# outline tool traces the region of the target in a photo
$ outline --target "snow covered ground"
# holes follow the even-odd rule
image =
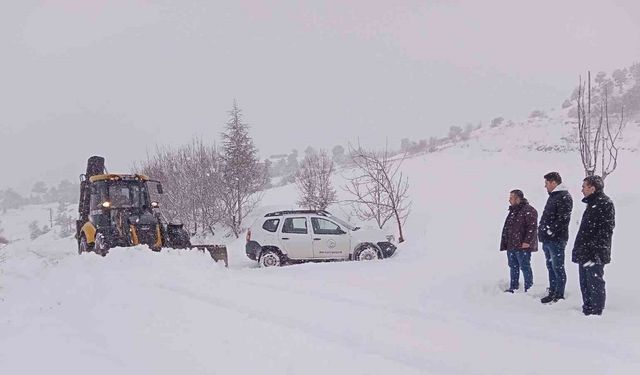
[[[229,243],[230,267],[226,269],[201,253],[173,251],[154,253],[145,248],[113,249],[106,259],[92,254],[77,255],[75,242],[49,233],[33,241],[28,238],[28,222],[49,219],[43,205],[0,215],[7,238],[15,241],[0,250],[0,368],[2,374],[81,373],[108,374],[490,374],[632,374],[640,372],[640,283],[634,276],[640,263],[636,235],[640,198],[638,191],[639,152],[625,149],[618,170],[607,179],[606,191],[616,203],[617,217],[611,264],[606,267],[607,305],[603,317],[582,316],[576,266],[567,260],[567,300],[544,306],[538,301],[545,293],[547,274],[542,251],[532,255],[535,286],[528,293],[504,294],[508,279],[506,255],[498,251],[500,231],[506,214],[508,192],[520,187],[540,213],[546,199],[542,176],[553,169],[561,172],[575,200],[568,254],[583,210],[580,192],[582,174],[578,153],[536,152],[530,141],[546,142],[545,136],[563,133],[561,121],[484,130],[467,144],[407,160],[404,169],[410,179],[413,208],[406,230],[407,239],[393,258],[378,262],[306,264],[262,270],[244,256],[243,239]],[[262,209],[291,205],[296,188],[288,186],[266,192]],[[639,138],[627,137],[628,145],[637,148]],[[637,134],[637,124],[631,122],[629,134]]]

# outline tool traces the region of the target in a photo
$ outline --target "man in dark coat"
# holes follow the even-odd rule
[[[510,288],[504,291],[512,293],[519,288],[519,275],[521,269],[524,277],[524,287],[525,293],[533,284],[533,273],[530,265],[531,253],[537,250],[537,241],[536,237],[537,225],[537,212],[528,202],[521,190],[514,190],[510,192],[509,201],[510,205],[508,214],[503,227],[500,248],[501,251],[507,251],[508,264],[510,269]]]
[[[576,238],[572,254],[572,262],[579,264],[579,274],[580,284],[583,300],[583,314],[588,315],[601,315],[604,308],[606,299],[604,275],[604,265],[610,263],[611,255],[611,245],[613,230],[615,226],[615,210],[614,205],[610,198],[604,194],[604,183],[601,176],[587,176],[583,181],[582,190],[584,197],[583,202],[587,204]]]
[[[549,278],[549,294],[540,300],[544,303],[556,302],[564,298],[564,293],[566,282],[566,275],[564,263],[565,259],[565,250],[568,239],[568,231],[573,205],[572,197],[562,183],[562,179],[559,173],[555,172],[550,172],[544,176],[545,182],[545,187],[549,195],[540,222],[538,229],[538,237],[541,243],[545,255]]]

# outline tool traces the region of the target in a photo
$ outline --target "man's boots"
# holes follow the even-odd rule
[[[554,294],[551,291],[547,296],[542,298],[541,301],[541,303],[545,304],[553,302],[556,302],[556,298]]]

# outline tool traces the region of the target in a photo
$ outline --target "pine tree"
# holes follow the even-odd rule
[[[260,201],[261,193],[267,182],[267,170],[259,161],[258,152],[249,133],[249,126],[243,122],[241,110],[234,99],[233,108],[229,113],[230,117],[226,125],[226,130],[222,135],[223,142],[221,159],[223,164],[223,198],[226,216],[225,221],[236,237],[240,236],[242,221]]]

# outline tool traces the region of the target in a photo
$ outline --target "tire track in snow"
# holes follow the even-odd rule
[[[447,315],[434,311],[423,311],[415,309],[394,308],[390,303],[375,303],[363,301],[358,301],[330,293],[308,290],[301,291],[288,285],[281,285],[275,286],[257,282],[242,280],[236,280],[236,282],[254,287],[270,289],[279,292],[285,292],[307,297],[311,296],[335,303],[341,303],[379,311],[389,314],[397,315],[431,324],[436,320],[449,325],[453,320],[464,321],[472,327],[494,333],[501,333],[506,337],[513,336],[513,331],[499,322],[483,320],[464,314],[456,313],[456,306],[452,305],[450,311],[455,312]],[[591,336],[576,343],[574,336],[555,337],[551,338],[546,330],[533,327],[533,330],[521,330],[521,336],[545,345],[549,345],[549,340],[561,346],[568,347],[575,347],[592,352],[594,356],[600,356],[604,353],[619,360],[629,361],[636,358],[636,354],[620,348],[616,343],[611,344],[596,340]]]
[[[249,318],[263,323],[267,321],[272,324],[288,329],[298,330],[318,339],[346,347],[350,351],[357,350],[366,355],[377,356],[413,369],[419,374],[423,374],[426,370],[438,374],[445,373],[450,374],[469,375],[478,373],[461,368],[456,368],[442,361],[427,359],[424,353],[414,353],[408,350],[400,352],[396,346],[392,347],[383,344],[373,345],[369,342],[371,337],[362,337],[358,339],[352,335],[344,332],[338,332],[327,329],[326,325],[309,323],[309,322],[281,315],[240,304],[229,299],[199,294],[187,289],[163,285],[156,285],[162,289],[225,309],[244,314]]]

